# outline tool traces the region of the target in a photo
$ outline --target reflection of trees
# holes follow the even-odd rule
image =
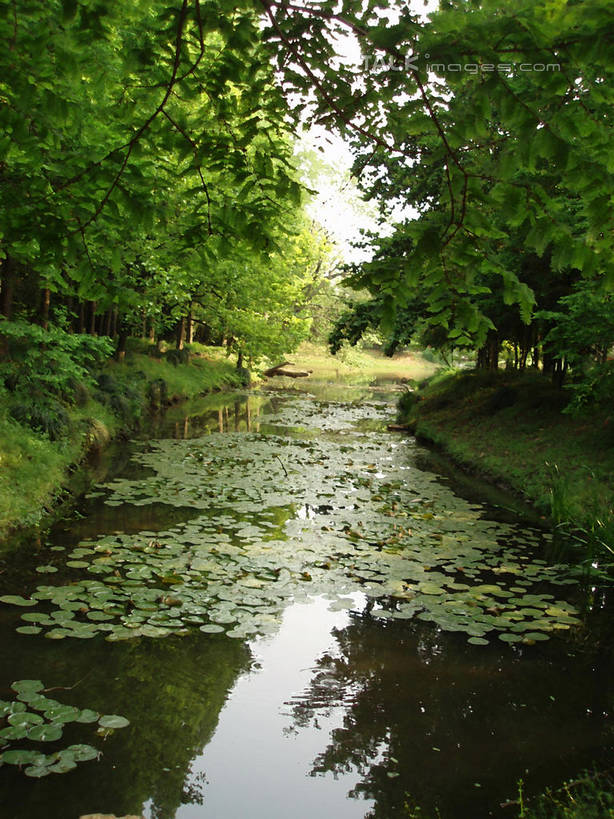
[[[556,782],[598,759],[606,737],[602,714],[608,710],[608,667],[593,672],[583,661],[565,656],[561,647],[551,646],[547,653],[540,647],[524,648],[524,656],[507,647],[478,648],[467,645],[464,636],[439,632],[431,626],[391,622],[383,626],[364,613],[355,616],[350,626],[336,633],[337,648],[322,657],[307,692],[294,705],[293,714],[296,727],[314,725],[327,709],[344,707],[343,726],[333,732],[329,746],[314,760],[312,774],[357,770],[362,777],[352,794],[376,800],[371,816],[383,819],[406,815],[405,802],[421,804],[425,816],[434,815],[437,806],[444,817],[496,815],[500,801],[514,797],[520,776],[534,789]]]
[[[143,639],[118,643],[66,640],[55,644],[47,640],[25,640],[11,631],[0,652],[0,661],[12,658],[1,666],[11,670],[2,674],[1,689],[14,679],[42,677],[46,685],[69,685],[83,679],[73,690],[50,693],[63,702],[127,716],[132,724],[104,740],[95,734],[95,725],[68,726],[60,748],[74,742],[88,742],[103,750],[102,760],[83,764],[69,774],[49,776],[34,783],[15,770],[2,769],[1,776],[7,780],[2,816],[20,819],[41,816],[58,819],[95,812],[140,815],[144,803],[149,802],[154,819],[172,819],[182,802],[206,802],[206,787],[193,781],[186,790],[191,761],[202,751],[216,729],[219,713],[239,673],[249,665],[249,653],[240,641],[197,634],[185,638]],[[14,644],[19,639],[19,651]]]

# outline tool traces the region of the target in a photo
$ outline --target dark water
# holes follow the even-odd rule
[[[611,656],[590,650],[591,636],[586,630],[532,646],[468,645],[464,634],[446,632],[420,619],[383,622],[372,615],[372,600],[355,592],[342,610],[331,610],[332,599],[321,593],[288,605],[274,634],[247,640],[202,633],[109,643],[102,638],[56,641],[14,632],[22,610],[0,606],[0,699],[11,699],[10,682],[20,679],[42,679],[60,702],[128,717],[131,726],[101,739],[90,725],[68,724],[62,744],[89,742],[102,750],[100,760],[83,763],[69,773],[31,780],[14,766],[0,767],[0,816],[7,819],[74,819],[88,813],[136,814],[153,819],[246,819],[408,817],[421,805],[420,817],[518,816],[518,806],[503,804],[516,798],[519,778],[531,794],[593,764],[613,763]],[[84,502],[73,518],[56,527],[49,540],[8,544],[1,556],[1,593],[27,594],[42,580],[35,567],[59,554],[48,550],[114,531],[154,533],[196,515],[193,510],[159,504],[111,507],[98,497]],[[222,432],[280,432],[280,427],[259,421],[261,413],[279,410],[288,399],[282,392],[217,396],[172,409],[152,426],[151,437],[181,439]],[[128,458],[148,445],[144,437],[106,454],[105,470],[135,479],[148,473]],[[387,392],[343,386],[318,392],[319,400],[357,402],[367,398],[387,399]],[[497,508],[484,505],[484,517],[517,516],[517,510],[502,497]],[[434,468],[424,449],[410,445],[405,456],[413,465]],[[385,424],[358,420],[354,429],[377,429]],[[313,429],[285,434],[315,435]]]

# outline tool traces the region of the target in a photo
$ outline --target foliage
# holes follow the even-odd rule
[[[42,328],[24,321],[7,321],[0,318],[0,343],[3,349],[3,355],[0,364],[0,377],[11,392],[24,396],[53,395],[69,402],[74,401],[77,384],[92,384],[92,369],[111,353],[112,345],[109,339],[69,333],[57,327]]]
[[[611,771],[603,772],[586,772],[575,779],[567,782],[559,788],[549,788],[538,798],[530,801],[523,798],[522,784],[519,785],[519,797],[520,811],[518,815],[524,819],[602,819],[614,817],[613,779]]]
[[[3,56],[2,111],[3,138],[0,142],[0,311],[7,320],[19,316],[15,329],[5,331],[15,340],[22,329],[23,356],[35,357],[39,347],[48,355],[43,362],[25,360],[33,383],[67,398],[39,327],[48,328],[61,353],[75,358],[75,365],[62,357],[67,380],[79,380],[80,351],[57,333],[60,326],[80,340],[86,334],[112,337],[122,357],[128,333],[173,338],[179,349],[194,336],[221,345],[252,361],[296,345],[309,329],[304,308],[318,279],[312,262],[328,252],[323,239],[302,218],[303,195],[293,163],[292,134],[286,118],[287,106],[261,42],[261,23],[251,1],[231,5],[225,0],[204,5],[197,0],[89,4],[36,1],[0,9],[0,29],[8,46]],[[116,409],[127,416],[132,410],[118,405]]]
[[[580,282],[570,294],[561,298],[555,311],[545,311],[538,315],[552,324],[544,342],[555,350],[556,357],[564,360],[574,369],[574,380],[568,385],[573,397],[569,411],[577,412],[589,405],[610,407],[614,396],[614,367],[607,357],[614,344],[614,301],[599,281]]]
[[[523,367],[530,349],[540,344],[540,327],[526,329],[539,294],[539,268],[552,283],[541,309],[550,309],[572,278],[599,276],[610,282],[614,276],[612,234],[602,228],[611,220],[612,186],[610,143],[613,63],[606,41],[611,11],[607,0],[593,0],[580,4],[553,4],[547,0],[446,2],[424,22],[405,5],[348,0],[339,6],[326,3],[315,8],[276,3],[267,5],[270,40],[277,52],[280,73],[315,118],[342,133],[355,146],[355,169],[367,197],[379,201],[383,221],[394,221],[388,236],[375,242],[375,256],[355,270],[350,283],[373,293],[383,325],[392,326],[395,314],[421,298],[423,320],[453,345],[490,348],[483,358],[486,366],[495,366],[501,341],[513,338]],[[361,68],[333,59],[335,33],[354,36],[365,60]]]

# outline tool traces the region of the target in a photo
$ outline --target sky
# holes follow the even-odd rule
[[[368,252],[352,248],[352,242],[359,240],[361,230],[377,231],[376,207],[372,204],[359,202],[355,182],[351,180],[349,171],[352,164],[352,155],[348,145],[337,135],[319,125],[312,125],[300,141],[298,151],[315,150],[329,166],[329,170],[304,181],[318,190],[318,194],[309,205],[308,212],[313,219],[320,223],[337,246],[344,262],[356,263],[368,259]],[[353,34],[336,40],[336,49],[340,60],[347,64],[360,65],[361,61],[359,44]],[[437,0],[412,0],[409,7],[424,18],[438,6]]]

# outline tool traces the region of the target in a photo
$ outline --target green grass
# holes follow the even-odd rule
[[[519,787],[518,814],[519,819],[599,819],[614,818],[614,781],[610,772],[585,773],[576,779],[565,783],[562,787],[555,789],[548,789],[536,799],[525,801],[521,783]]]
[[[315,380],[329,380],[351,378],[355,380],[363,379],[367,381],[376,378],[395,380],[405,379],[419,381],[431,375],[438,369],[438,365],[428,361],[418,352],[400,353],[390,358],[375,350],[364,350],[350,347],[342,350],[335,356],[331,355],[326,347],[305,341],[294,354],[287,356],[299,370],[313,370],[311,378]]]
[[[18,527],[36,525],[48,510],[53,507],[66,484],[70,468],[79,463],[92,445],[103,444],[123,429],[137,426],[150,410],[151,398],[147,388],[153,382],[163,378],[170,402],[228,387],[241,386],[234,366],[219,349],[200,347],[188,364],[175,364],[164,358],[158,359],[137,351],[129,352],[124,362],[109,361],[103,368],[107,390],[91,389],[89,399],[81,406],[68,407],[70,426],[62,438],[52,441],[45,435],[34,431],[10,418],[6,406],[0,414],[0,535]]]
[[[566,391],[555,390],[540,373],[519,375],[500,372],[471,372],[436,376],[417,393],[408,393],[400,402],[400,419],[409,421],[417,435],[438,445],[457,462],[505,485],[522,495],[556,523],[570,523],[579,528],[592,532],[611,544],[614,539],[614,418],[607,411],[576,417],[561,413],[567,401]]]

